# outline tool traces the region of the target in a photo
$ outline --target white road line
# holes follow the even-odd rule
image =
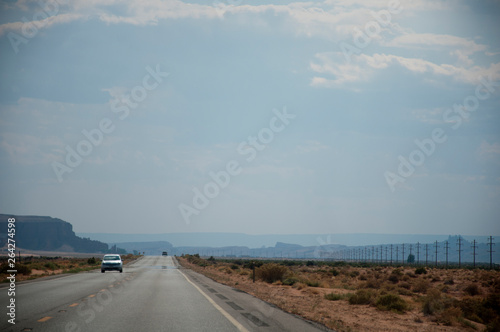
[[[190,280],[189,280],[187,276],[179,270],[176,270],[183,275],[185,279],[201,293],[211,304],[229,320],[239,331],[244,332],[249,332],[249,331],[227,312],[214,301],[195,284]]]

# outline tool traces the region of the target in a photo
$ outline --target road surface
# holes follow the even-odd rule
[[[308,322],[280,310],[250,295],[213,281],[193,271],[181,268],[172,256],[146,256],[124,267],[123,272],[107,272],[103,274],[99,270],[47,279],[41,279],[17,284],[15,297],[16,309],[16,325],[8,323],[8,308],[7,283],[0,286],[2,317],[0,324],[0,331],[62,331],[66,332],[89,331],[257,331],[326,331],[324,327]]]

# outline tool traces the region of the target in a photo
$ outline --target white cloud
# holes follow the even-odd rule
[[[469,39],[451,35],[424,33],[410,33],[396,37],[385,45],[387,46],[398,47],[402,47],[406,48],[410,47],[419,48],[428,48],[429,46],[437,49],[448,48],[453,48],[453,50],[460,50],[461,53],[465,55],[470,55],[477,52],[484,51],[488,48],[486,45],[478,44],[474,41]]]
[[[479,155],[483,157],[488,158],[500,157],[500,143],[495,142],[491,144],[485,141],[482,141],[480,147],[479,145],[478,151]]]
[[[297,146],[297,149],[299,153],[307,153],[316,152],[328,149],[329,147],[325,145],[320,142],[313,140],[308,140],[302,144]]]
[[[13,164],[29,165],[44,164],[48,165],[51,162],[58,159],[57,155],[57,151],[62,150],[64,145],[60,139],[56,137],[47,137],[43,138],[27,135],[12,133],[3,133],[0,143],[1,149],[5,151]]]
[[[491,76],[492,81],[500,79],[500,63],[491,64],[488,68],[478,66],[474,66],[469,68],[457,66],[449,64],[438,64],[419,58],[408,58],[390,54],[377,54],[369,55],[365,54],[355,55],[351,55],[351,60],[349,63],[345,61],[343,54],[339,52],[330,52],[328,53],[318,53],[315,57],[318,61],[309,63],[311,68],[316,73],[332,75],[334,78],[328,78],[314,77],[311,82],[311,86],[322,87],[340,87],[346,83],[367,81],[378,71],[393,66],[400,66],[412,72],[419,74],[423,74],[427,73],[432,75],[449,77],[457,81],[470,84],[478,84],[480,76]]]
[[[0,37],[11,31],[21,34],[25,37],[30,36],[34,36],[39,30],[43,29],[59,24],[63,24],[78,20],[82,20],[87,18],[87,16],[82,14],[74,13],[66,13],[53,16],[51,16],[44,19],[31,21],[30,24],[21,21],[15,22],[11,22],[0,25]],[[34,25],[36,29],[32,29]]]

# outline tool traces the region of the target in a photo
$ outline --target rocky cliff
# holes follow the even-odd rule
[[[15,235],[16,247],[34,250],[54,251],[77,252],[86,252],[91,253],[96,252],[106,252],[108,249],[108,245],[104,243],[86,238],[82,238],[75,235],[71,224],[63,220],[46,216],[17,216],[0,214],[0,247],[4,246],[7,240],[7,223],[8,218],[16,218],[15,226],[16,230]]]

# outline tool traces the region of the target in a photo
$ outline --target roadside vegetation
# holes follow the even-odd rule
[[[419,330],[460,331],[500,331],[500,271],[474,269],[440,269],[410,266],[380,266],[363,263],[353,264],[341,262],[273,260],[216,259],[212,257],[205,259],[197,255],[184,255],[178,259],[183,266],[197,271],[217,281],[242,290],[276,305],[284,310],[321,323],[330,328],[340,331],[396,331]]]
[[[101,255],[98,254],[94,257],[84,258],[43,257],[36,257],[32,256],[26,257],[22,257],[20,263],[18,258],[16,257],[15,269],[17,270],[16,281],[29,280],[52,275],[64,273],[76,273],[98,269],[100,268],[101,260]],[[3,282],[8,282],[7,278],[9,275],[6,271],[11,269],[8,266],[7,257],[0,257],[0,279]],[[141,256],[128,254],[126,255],[121,255],[122,259],[125,264]]]

